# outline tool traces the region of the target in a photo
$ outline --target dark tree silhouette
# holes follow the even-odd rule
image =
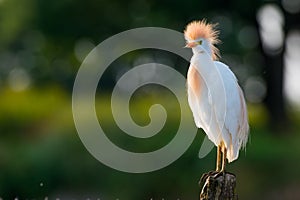
[[[290,14],[283,9],[281,5],[278,5],[281,9],[284,15],[285,24],[284,29],[284,41],[282,49],[276,53],[270,54],[264,51],[261,45],[260,46],[261,53],[264,55],[265,67],[265,72],[266,72],[264,77],[266,82],[267,88],[267,92],[266,97],[264,102],[269,112],[270,116],[270,127],[277,132],[285,131],[286,133],[286,128],[290,125],[286,111],[286,100],[284,94],[284,75],[285,69],[284,62],[285,44],[286,38],[288,34],[291,30],[299,29],[299,21],[296,20],[300,18],[300,13],[294,14]],[[260,38],[260,45],[262,43]],[[256,22],[257,27],[258,29],[258,25]]]

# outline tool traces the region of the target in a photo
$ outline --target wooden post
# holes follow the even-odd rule
[[[234,174],[227,172],[220,172],[213,171],[203,174],[199,182],[199,183],[201,190],[200,196],[200,200],[238,200],[237,195],[235,195],[236,177]]]

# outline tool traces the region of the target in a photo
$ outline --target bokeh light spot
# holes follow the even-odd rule
[[[298,0],[282,0],[282,5],[284,9],[288,12],[292,14],[299,13],[300,11],[300,1]]]
[[[283,32],[284,20],[283,14],[282,12],[278,6],[273,4],[267,4],[259,9],[257,13],[257,18],[259,25],[259,31],[262,41],[263,47],[265,52],[272,55],[277,54],[282,51],[282,47],[284,42],[284,30]]]
[[[31,79],[29,75],[24,69],[20,68],[15,68],[9,73],[8,80],[9,86],[15,91],[22,91],[28,88],[31,82]]]
[[[249,77],[246,82],[245,85],[245,95],[247,100],[252,103],[261,103],[266,95],[266,87],[265,83],[261,77]]]
[[[284,91],[287,98],[292,104],[300,106],[300,83],[299,79],[300,75],[300,66],[299,68],[300,59],[299,54],[300,56],[300,32],[298,31],[292,31],[287,35],[286,46],[286,51],[284,55],[285,68],[284,85]]]

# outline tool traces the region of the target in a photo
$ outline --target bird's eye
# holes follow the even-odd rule
[[[201,39],[198,43],[198,45],[202,45],[202,41]]]

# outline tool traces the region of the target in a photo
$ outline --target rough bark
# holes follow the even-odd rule
[[[226,172],[220,172],[213,171],[203,174],[199,182],[199,183],[201,190],[200,196],[200,200],[234,200],[238,199],[236,194],[235,193],[236,181],[236,177],[234,174]]]

